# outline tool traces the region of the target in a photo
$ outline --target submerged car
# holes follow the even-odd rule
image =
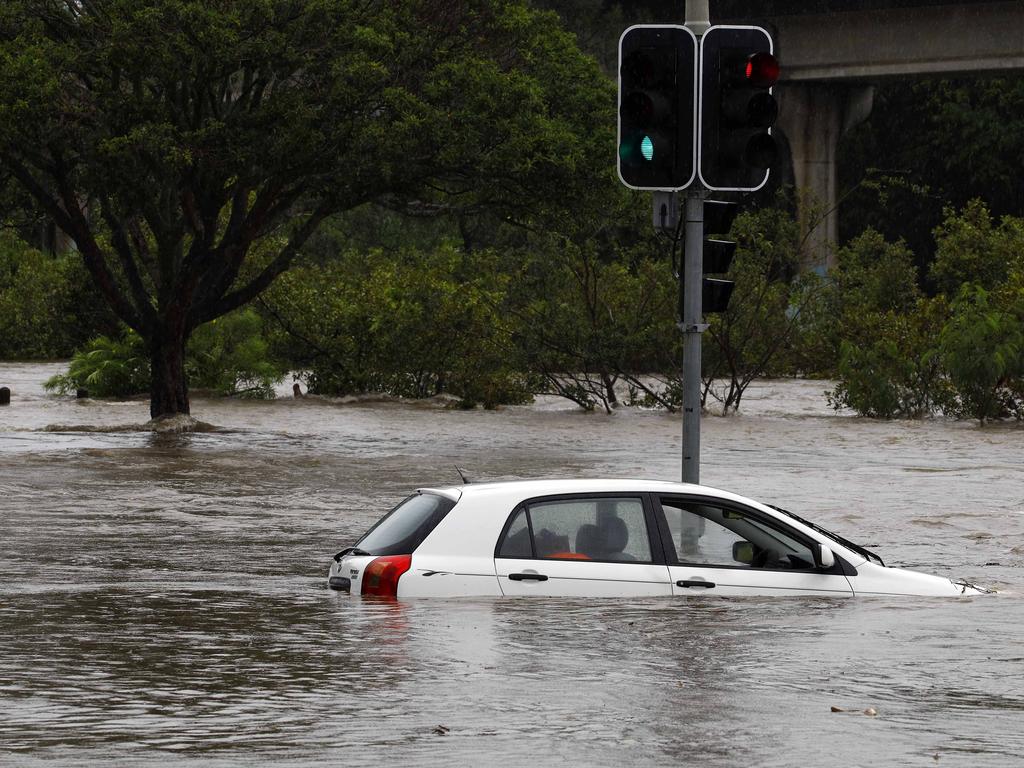
[[[698,485],[653,481],[611,480],[560,480],[499,482],[417,490],[374,525],[355,545],[335,554],[328,578],[329,587],[355,594],[404,598],[523,595],[562,596],[818,595],[835,596],[876,595],[957,596],[988,592],[965,582],[887,566],[877,554],[786,511],[735,494]]]

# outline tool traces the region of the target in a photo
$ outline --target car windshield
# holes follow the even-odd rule
[[[453,507],[455,502],[443,496],[427,493],[417,493],[402,502],[372,527],[356,544],[357,550],[377,556],[386,555],[412,554],[415,550]]]
[[[773,505],[766,505],[771,508],[805,525],[819,533],[835,541],[841,545],[861,555],[870,561],[873,561],[880,565],[884,566],[884,562],[876,553],[841,536],[807,520],[783,508]]]

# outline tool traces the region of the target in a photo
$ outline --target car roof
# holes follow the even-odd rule
[[[753,500],[726,491],[702,485],[646,479],[622,479],[599,478],[595,479],[539,479],[476,483],[455,486],[417,489],[421,492],[437,493],[456,501],[463,499],[497,498],[520,501],[540,496],[586,493],[675,493],[697,495],[706,495],[748,503]]]

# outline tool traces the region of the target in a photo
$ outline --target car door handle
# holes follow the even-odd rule
[[[676,582],[676,586],[683,588],[690,588],[694,587],[707,588],[714,588],[716,585],[712,582],[701,580],[680,580]]]
[[[509,580],[518,581],[532,580],[542,582],[548,580],[548,576],[542,574],[526,572],[528,573],[513,573],[508,575]]]

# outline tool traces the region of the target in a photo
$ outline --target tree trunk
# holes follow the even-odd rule
[[[150,412],[153,419],[167,418],[177,415],[189,415],[190,409],[188,394],[188,385],[184,368],[186,337],[183,317],[177,317],[174,311],[167,313],[161,326],[150,340],[151,380],[150,395],[151,399]]]
[[[609,408],[617,408],[619,404],[616,393],[614,388],[617,378],[612,376],[606,371],[602,370],[600,373],[601,380],[604,388],[606,401]]]

